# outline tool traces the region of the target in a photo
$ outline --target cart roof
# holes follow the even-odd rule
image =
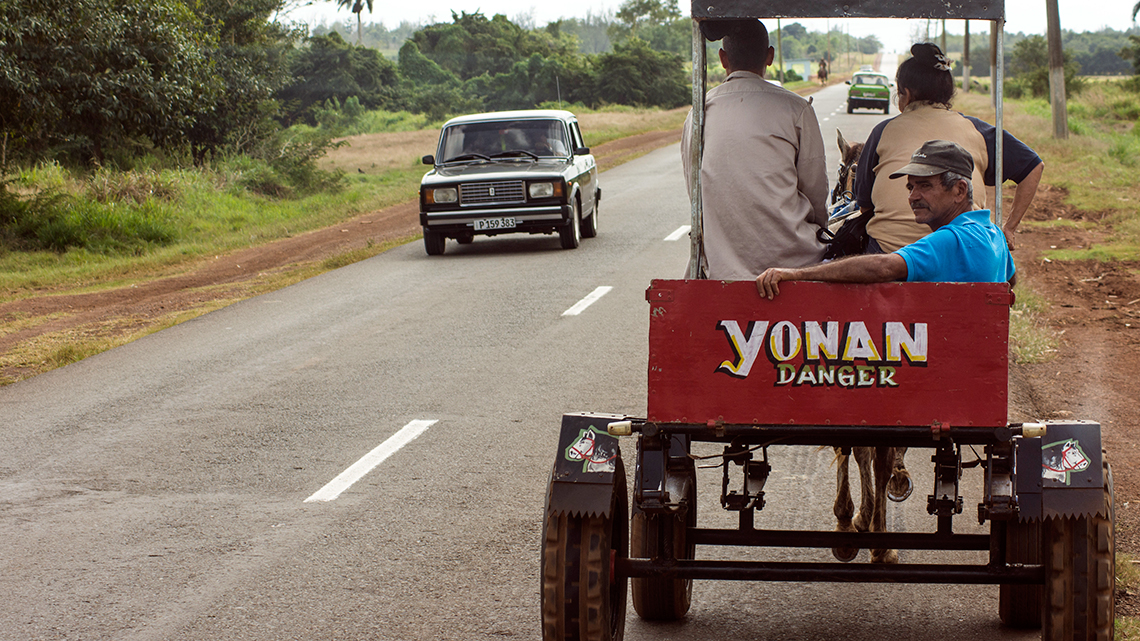
[[[732,18],[911,18],[1004,20],[1004,0],[692,0],[691,16],[697,20]]]

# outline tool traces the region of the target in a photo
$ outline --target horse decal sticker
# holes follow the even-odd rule
[[[1042,453],[1043,477],[1070,485],[1071,473],[1086,470],[1090,465],[1090,460],[1081,448],[1079,442],[1075,439],[1068,439],[1043,446]]]
[[[565,449],[565,458],[570,461],[581,461],[583,465],[582,472],[614,472],[616,468],[617,448],[611,443],[606,443],[607,438],[600,442],[597,437],[600,433],[591,426],[581,430],[579,436]]]

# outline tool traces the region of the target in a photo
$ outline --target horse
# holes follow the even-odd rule
[[[829,73],[828,65],[825,59],[821,59],[819,64],[818,69],[817,75],[820,81],[821,85],[825,85],[827,81]]]
[[[904,462],[906,448],[876,446],[868,447],[834,448],[837,468],[837,491],[833,511],[837,521],[836,532],[886,532],[886,499],[899,502],[909,497],[914,486]],[[841,155],[836,185],[831,194],[832,205],[845,207],[853,202],[857,166],[864,144],[859,142],[849,143],[838,129],[837,140]],[[861,498],[859,512],[855,513],[850,489],[849,472],[849,458],[853,453],[859,470]],[[888,549],[871,549],[872,563],[898,563],[897,551]],[[831,551],[839,561],[848,562],[854,560],[858,553],[858,548],[838,547]]]
[[[841,155],[836,184],[831,194],[831,202],[834,206],[842,199],[844,203],[852,201],[854,197],[855,178],[859,159],[865,143],[860,142],[848,143],[841,131],[837,129],[837,140]]]

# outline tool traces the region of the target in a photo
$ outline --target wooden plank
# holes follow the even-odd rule
[[[838,2],[831,0],[692,0],[691,16],[698,20],[724,18],[928,18],[1004,20],[1004,0],[845,0]]]
[[[893,283],[873,285],[847,285],[806,282],[781,282],[781,294],[772,302],[759,296],[752,281],[655,280],[647,293],[650,309],[648,388],[648,421],[697,424],[720,421],[728,424],[883,425],[923,426],[938,423],[963,426],[1002,426],[1007,422],[1009,288],[1004,284],[942,283]]]

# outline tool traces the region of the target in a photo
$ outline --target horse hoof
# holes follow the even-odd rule
[[[881,564],[898,564],[899,559],[897,550],[889,549],[887,550],[873,550],[871,556],[871,562]]]
[[[838,560],[845,563],[855,560],[858,554],[858,548],[832,548],[833,556]]]
[[[888,488],[888,492],[887,495],[889,499],[894,502],[903,502],[910,496],[913,490],[913,482],[908,474],[905,478],[907,484],[905,490],[900,493],[895,493],[894,489]]]

